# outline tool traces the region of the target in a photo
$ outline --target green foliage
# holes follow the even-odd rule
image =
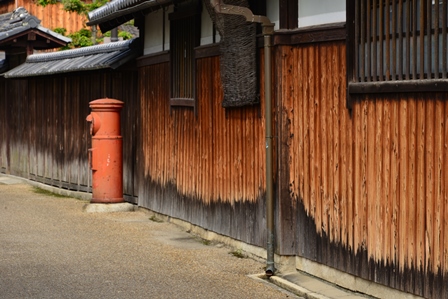
[[[84,28],[76,32],[69,34],[69,36],[72,40],[72,43],[70,43],[70,47],[72,48],[76,48],[89,46],[93,45],[93,43],[91,37],[91,31]]]
[[[131,38],[133,37],[132,34],[126,31],[120,31],[118,34],[118,36],[123,38],[123,40],[133,39]]]
[[[53,31],[61,35],[66,36],[67,29],[66,28],[58,27],[59,28],[54,28]]]
[[[211,241],[209,240],[203,239],[201,240],[202,244],[203,244],[207,246],[211,245]]]
[[[99,0],[95,1],[92,1],[92,3],[84,4],[86,8],[86,11],[89,12],[98,8],[102,6],[108,2],[110,2],[107,0]]]
[[[81,0],[36,0],[37,5],[40,6],[46,7],[48,5],[53,5],[58,3],[61,2],[63,6],[63,10],[64,10],[68,12],[74,12],[80,14],[86,14],[91,11],[98,8],[108,2],[108,0],[100,0],[92,1],[92,3],[86,3],[85,1]]]
[[[45,190],[41,188],[37,187],[33,187],[33,192],[37,194],[48,196],[62,198],[68,198],[68,196],[66,196],[59,194],[51,192],[52,191]]]
[[[132,34],[126,31],[119,31],[118,36],[119,37],[123,38],[123,40],[133,39],[131,38],[133,38]],[[111,31],[107,31],[107,32],[103,34],[103,37],[111,37]]]
[[[85,0],[36,0],[37,5],[45,7],[48,5],[54,5],[52,4],[62,3],[63,9],[68,12],[72,12],[83,15],[87,15],[87,13],[102,6],[108,2],[108,0],[94,0],[90,3],[86,3]],[[90,30],[85,29],[81,29],[80,31],[72,33],[68,35],[72,39],[72,43],[65,47],[62,47],[61,50],[90,46],[93,45],[92,38],[92,34]],[[128,32],[124,31],[120,31],[118,36],[123,38],[123,40],[131,39],[132,35]],[[66,36],[67,29],[63,28],[55,28],[54,31],[62,35]],[[106,36],[110,36],[110,32],[103,35]],[[102,39],[97,39],[97,42],[102,42]],[[133,24],[133,20],[129,22]]]
[[[68,35],[72,40],[72,42],[66,46],[65,47],[61,47],[60,50],[65,50],[75,48],[84,47],[93,45],[93,43],[91,39],[91,31],[87,29],[84,28],[76,32],[74,32]],[[55,28],[54,31],[65,36],[66,32],[66,28]]]
[[[59,3],[58,2],[58,0],[37,0],[36,3],[39,7],[40,6],[46,7],[47,5],[51,5]]]
[[[63,8],[65,11],[78,13],[79,14],[87,14],[87,9],[86,5],[83,1],[79,0],[62,0]]]
[[[236,249],[238,250],[235,250],[229,253],[238,258],[239,258],[243,259],[247,257],[246,256],[241,249]]]
[[[164,221],[158,218],[154,215],[152,216],[148,219],[154,222],[161,223]]]

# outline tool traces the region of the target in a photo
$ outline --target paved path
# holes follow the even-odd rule
[[[272,284],[251,278],[250,274],[264,273],[263,264],[248,258],[242,259],[228,253],[232,250],[218,244],[206,244],[172,224],[152,221],[145,211],[105,214],[92,214],[83,212],[84,201],[36,193],[33,186],[6,181],[0,182],[0,299],[49,298],[232,298],[299,298]]]

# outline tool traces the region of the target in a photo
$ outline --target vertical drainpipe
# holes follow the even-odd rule
[[[273,24],[267,26],[263,24],[264,45],[265,81],[265,105],[266,155],[266,206],[267,228],[267,260],[266,275],[269,277],[273,275],[275,271],[274,260],[274,208],[273,185],[273,169],[272,165],[273,155],[273,148],[272,143],[273,139],[272,130],[272,104],[271,91],[272,85],[271,48],[273,29]]]
[[[274,223],[274,208],[273,185],[273,170],[272,163],[273,159],[272,134],[272,101],[271,97],[272,81],[271,55],[272,37],[274,30],[274,24],[265,16],[253,15],[252,11],[245,7],[222,4],[222,0],[210,0],[211,5],[218,14],[223,14],[240,15],[245,17],[247,22],[256,23],[261,23],[262,27],[262,32],[264,36],[264,67],[265,83],[264,87],[265,91],[265,121],[266,155],[266,208],[267,230],[267,251],[266,270],[265,272],[267,277],[273,276],[275,272],[274,257],[274,234],[275,230]]]

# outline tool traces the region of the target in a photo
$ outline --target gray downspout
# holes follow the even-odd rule
[[[111,40],[109,41],[113,42],[117,42],[119,40],[118,35],[118,27],[116,27],[112,29],[111,32]]]
[[[247,22],[256,23],[261,23],[262,27],[262,32],[264,36],[264,61],[265,83],[264,87],[265,91],[265,121],[266,155],[266,207],[267,229],[267,253],[266,276],[270,277],[275,274],[274,255],[274,234],[275,230],[274,225],[274,209],[273,186],[273,172],[272,163],[273,159],[272,134],[272,101],[271,97],[272,79],[271,56],[272,36],[274,32],[274,24],[265,16],[253,15],[252,11],[245,7],[222,4],[222,0],[210,0],[211,5],[218,14],[223,14],[240,15],[245,17]]]
[[[262,24],[263,28],[264,40],[265,86],[265,114],[266,146],[266,206],[267,228],[267,260],[266,275],[269,277],[273,275],[275,271],[274,260],[274,232],[275,234],[274,225],[274,209],[273,186],[273,148],[272,143],[273,139],[272,130],[272,103],[271,94],[272,82],[271,53],[271,46],[274,24],[268,27]]]

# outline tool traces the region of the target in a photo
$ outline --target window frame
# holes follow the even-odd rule
[[[168,15],[170,23],[170,99],[169,101],[170,107],[193,107],[196,114],[196,65],[195,48],[200,45],[201,21],[201,17],[202,1],[194,1],[193,4],[185,8],[184,7],[177,9]],[[177,69],[176,67],[177,57],[173,57],[184,52],[188,59],[188,69]],[[175,47],[180,41],[184,41],[191,42],[187,50],[185,49],[181,51]],[[182,91],[176,90],[176,85],[181,86],[184,84],[188,84],[187,89],[190,91],[188,95],[182,94]],[[193,30],[178,31],[176,27],[178,26],[183,27],[183,22],[190,22],[187,27],[191,26]],[[178,73],[182,70],[188,73],[183,76]],[[191,77],[190,81],[186,80],[187,75]],[[190,34],[187,39],[185,33]],[[179,21],[179,24],[173,24]]]

